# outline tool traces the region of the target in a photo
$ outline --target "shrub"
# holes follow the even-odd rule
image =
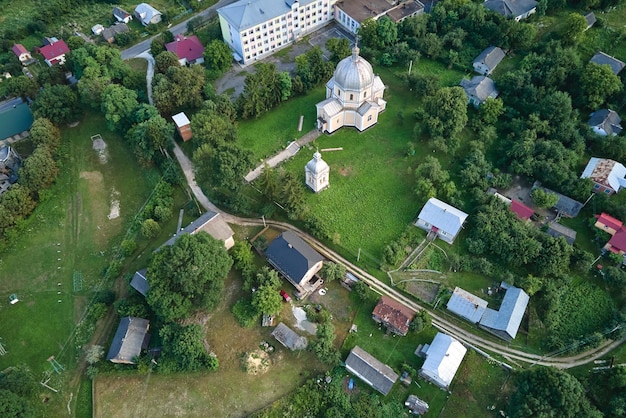
[[[252,304],[246,299],[242,298],[237,301],[232,308],[232,313],[234,314],[235,318],[239,324],[243,327],[249,328],[255,325],[259,318],[260,314]]]
[[[146,238],[153,238],[159,235],[161,231],[160,228],[159,224],[153,219],[146,219],[142,224],[141,231],[142,235]]]
[[[137,246],[136,242],[133,239],[130,239],[122,241],[120,248],[124,257],[128,257],[129,256],[136,250]]]

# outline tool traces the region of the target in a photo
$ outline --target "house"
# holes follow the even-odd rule
[[[516,214],[519,219],[525,220],[529,220],[534,213],[533,209],[525,205],[518,200],[512,199],[511,201],[510,210]]]
[[[589,178],[594,182],[593,190],[594,192],[605,193],[609,195],[619,192],[621,188],[626,187],[626,167],[620,163],[612,160],[592,157],[589,161],[580,178]]]
[[[486,309],[479,323],[480,327],[509,342],[515,338],[519,328],[529,301],[529,296],[521,289],[510,285],[502,281],[500,288],[506,291],[498,311],[490,308]]]
[[[0,140],[12,137],[18,135],[22,137],[26,137],[26,133],[31,127],[34,120],[33,115],[27,103],[21,98],[14,98],[0,102]]]
[[[623,225],[622,221],[619,220],[603,212],[601,215],[595,215],[597,220],[594,225],[596,227],[611,235],[613,235],[621,229]]]
[[[192,133],[190,121],[184,112],[181,112],[171,117],[173,120],[176,126],[177,131],[181,137],[185,142],[191,139],[193,135]]]
[[[547,193],[551,193],[557,195],[558,199],[556,204],[552,208],[561,216],[572,218],[577,216],[583,207],[583,203],[577,201],[571,198],[552,190],[545,187],[542,187],[540,181],[534,181],[531,191],[538,187]]]
[[[327,163],[322,158],[321,153],[317,151],[313,154],[313,159],[308,162],[305,167],[305,180],[306,184],[313,192],[317,193],[329,187],[329,173],[330,169]]]
[[[490,46],[481,52],[481,54],[473,61],[473,65],[474,71],[484,76],[489,76],[495,69],[504,58],[506,53],[500,48],[495,46]]]
[[[0,146],[0,195],[7,191],[13,184],[17,182],[19,175],[18,175],[22,160],[18,153],[13,148],[8,145]]]
[[[569,245],[573,245],[575,241],[577,235],[576,231],[570,228],[564,226],[556,222],[552,221],[548,225],[546,232],[549,235],[555,238],[563,237]]]
[[[584,15],[584,16],[587,25],[585,30],[587,30],[591,28],[597,21],[596,17],[594,13],[595,12],[590,12]]]
[[[117,35],[121,33],[129,33],[129,27],[124,23],[118,23],[102,30],[101,34],[105,41],[112,44],[115,40]]]
[[[394,2],[390,2],[386,0],[340,0],[335,3],[335,18],[338,23],[353,34],[357,34],[359,28],[363,21],[369,18],[376,20],[384,16],[386,16],[396,23],[398,23],[410,17],[424,13],[424,6],[420,1],[412,0]]]
[[[429,409],[429,405],[424,401],[419,398],[416,395],[410,394],[405,402],[405,406],[409,408],[409,413],[416,415],[423,415],[427,413]]]
[[[399,377],[389,366],[381,362],[370,354],[358,346],[355,346],[350,352],[345,362],[346,369],[383,395],[388,394]]]
[[[447,243],[452,244],[459,233],[468,215],[450,205],[435,198],[430,198],[422,209],[414,225],[430,233],[432,233]]]
[[[104,26],[101,24],[95,24],[91,29],[92,33],[97,36],[101,34],[104,29]]]
[[[136,290],[146,298],[150,288],[146,275],[148,270],[144,269],[136,271],[129,285]]]
[[[63,40],[57,40],[44,46],[39,49],[39,51],[43,56],[47,65],[51,67],[57,64],[64,64],[66,60],[65,54],[70,52],[69,48]]]
[[[401,303],[383,295],[374,309],[372,313],[372,319],[387,328],[387,331],[398,335],[405,336],[409,330],[409,326],[414,317],[414,311]]]
[[[426,358],[422,367],[418,372],[420,376],[436,385],[442,389],[448,390],[453,379],[467,351],[467,350],[459,341],[445,334],[438,332],[430,345],[428,345],[421,350],[425,354]]]
[[[626,229],[623,225],[623,222],[603,212],[601,215],[596,215],[597,220],[594,226],[608,233],[612,236],[603,249],[617,254],[626,254]]]
[[[482,317],[487,308],[488,302],[458,287],[456,287],[446,306],[448,310],[461,317],[473,323],[478,323]]]
[[[354,127],[358,130],[362,131],[376,124],[379,116],[386,109],[386,102],[383,98],[385,87],[380,77],[374,74],[371,64],[359,55],[359,48],[355,46],[352,51],[352,55],[343,59],[338,63],[332,78],[326,83],[326,99],[316,104],[317,114],[317,128],[325,133],[331,133],[344,126]]]
[[[307,348],[308,342],[306,338],[298,335],[297,333],[281,322],[276,327],[271,334],[275,339],[285,347],[293,351],[297,350],[301,350]]]
[[[609,65],[613,73],[617,75],[621,72],[626,64],[618,59],[602,52],[597,52],[591,59],[590,61],[599,65]]]
[[[265,252],[268,262],[296,288],[301,295],[305,295],[313,291],[321,283],[318,281],[313,281],[315,275],[322,267],[324,258],[303,240],[292,231],[286,231],[274,239]]]
[[[519,21],[527,18],[536,12],[537,1],[532,0],[487,0],[483,3],[486,8],[507,18]]]
[[[490,98],[494,99],[498,97],[498,92],[496,89],[494,81],[490,78],[485,76],[474,76],[471,80],[463,79],[461,80],[460,85],[464,90],[467,96],[469,104],[471,104],[475,107],[479,107],[486,99]]]
[[[143,26],[147,26],[150,24],[157,24],[161,22],[162,16],[161,12],[156,9],[150,5],[146,3],[140,3],[135,9],[134,14],[136,18],[141,22]]]
[[[619,134],[622,132],[621,119],[617,112],[609,109],[600,109],[590,114],[588,124],[596,134],[603,136],[614,136]]]
[[[233,231],[220,214],[212,211],[207,211],[164,243],[163,246],[169,246],[173,245],[177,238],[182,235],[191,234],[195,234],[201,232],[206,232],[214,238],[223,242],[226,249],[230,249],[234,244]]]
[[[176,36],[174,41],[166,44],[165,46],[167,51],[172,52],[179,58],[179,62],[181,65],[192,64],[200,64],[204,63],[203,52],[204,54],[204,48],[197,36],[194,35],[187,37],[181,34]]]
[[[109,350],[107,357],[110,362],[121,364],[135,364],[135,360],[140,354],[142,350],[147,348],[149,342],[150,336],[147,332],[149,329],[149,321],[145,319],[129,316],[121,319]]]
[[[29,51],[21,44],[15,44],[12,48],[12,52],[15,54],[22,65],[28,65],[29,63],[33,61],[33,59]]]
[[[132,15],[119,7],[114,7],[112,12],[117,22],[122,22],[120,23],[128,24],[132,19]]]
[[[217,9],[223,40],[232,48],[234,59],[245,65],[255,62],[292,43],[304,36],[324,26],[333,20],[335,0],[287,0],[283,1],[269,0],[241,0]]]

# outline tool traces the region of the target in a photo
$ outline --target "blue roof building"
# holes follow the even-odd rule
[[[507,289],[499,310],[494,310],[487,307],[479,323],[480,327],[509,342],[515,338],[522,321],[527,306],[529,301],[529,296],[521,289],[510,285],[503,281],[500,288]]]

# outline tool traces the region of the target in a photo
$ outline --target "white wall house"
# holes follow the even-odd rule
[[[468,215],[456,208],[435,198],[430,198],[422,209],[414,225],[429,232],[433,232],[441,239],[448,243],[452,244],[454,240],[460,231]]]

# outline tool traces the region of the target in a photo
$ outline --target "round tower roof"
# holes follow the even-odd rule
[[[322,158],[320,151],[316,151],[313,156],[313,159],[308,162],[306,166],[306,171],[310,172],[314,174],[318,174],[330,168],[328,165]]]
[[[334,82],[345,90],[361,90],[370,87],[374,81],[374,75],[372,65],[359,55],[359,48],[355,46],[351,56],[345,58],[338,63],[334,73]]]

